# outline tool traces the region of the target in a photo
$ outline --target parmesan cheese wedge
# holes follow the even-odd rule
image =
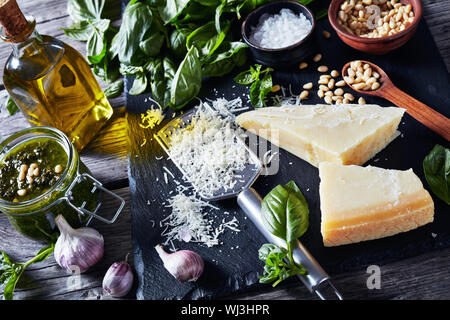
[[[375,105],[302,105],[300,106],[290,106],[262,108],[243,113],[236,118],[237,123],[244,128],[266,139],[317,167],[320,162],[326,161],[344,164],[353,164],[362,165],[390,143],[399,134],[397,128],[405,110],[397,107],[382,107]]]
[[[434,213],[434,203],[428,192],[424,189],[421,181],[411,169],[405,171],[384,169],[370,166],[364,167],[352,165],[347,166],[328,162],[324,162],[319,165],[320,184],[321,232],[325,246],[334,246],[381,238],[408,231],[424,225],[433,221]]]

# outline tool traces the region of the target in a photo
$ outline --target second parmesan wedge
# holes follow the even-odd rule
[[[375,105],[302,105],[300,106],[290,106],[262,108],[243,113],[236,118],[237,123],[244,128],[266,139],[317,167],[320,162],[327,161],[342,164],[353,164],[360,165],[366,162],[398,136],[397,128],[406,109],[394,107],[382,107]]]
[[[369,166],[365,167],[350,165],[346,166],[327,162],[319,164],[320,186],[321,230],[324,246],[334,246],[381,238],[408,231],[434,221],[434,203],[429,193],[423,188],[423,184],[411,169],[405,171],[397,170],[392,170]]]

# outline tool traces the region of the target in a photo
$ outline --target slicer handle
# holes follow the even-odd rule
[[[298,248],[293,250],[293,255],[294,261],[303,265],[309,273],[305,276],[301,275],[298,276],[311,293],[316,293],[321,299],[325,299],[319,290],[321,286],[327,284],[331,285],[329,276],[304,246],[298,240]],[[268,232],[264,226],[261,216],[261,205],[262,199],[258,193],[252,188],[248,188],[241,192],[238,196],[237,200],[238,204],[262,234],[269,242],[277,245],[286,248],[286,242]],[[333,286],[333,288],[338,298],[342,300],[342,297]]]

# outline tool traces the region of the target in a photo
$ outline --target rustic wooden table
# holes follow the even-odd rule
[[[111,299],[103,294],[101,284],[105,272],[112,263],[123,259],[127,253],[132,252],[131,233],[131,216],[128,204],[113,226],[94,222],[93,226],[103,234],[105,239],[105,255],[101,262],[80,276],[71,275],[57,265],[52,256],[44,262],[33,265],[25,273],[15,293],[15,299]],[[381,289],[369,290],[366,285],[369,275],[365,270],[339,275],[334,278],[334,283],[346,299],[450,299],[450,247],[405,260],[380,266],[381,270]],[[82,159],[92,172],[106,187],[120,195],[126,200],[130,199],[127,175],[126,152],[126,115],[123,96],[110,101],[116,109],[114,117],[110,123],[100,134],[81,154]],[[66,38],[60,28],[71,23],[66,10],[66,0],[16,0],[24,12],[35,16],[38,24],[37,29],[40,33],[55,36],[71,45],[84,54],[85,44]],[[424,0],[424,17],[431,31],[448,69],[450,68],[450,1]],[[13,229],[3,213],[0,217],[0,251],[4,250],[16,261],[25,261],[32,257],[43,245],[25,238]],[[273,289],[268,285],[267,289],[229,297],[233,299],[316,299],[299,283],[291,282]],[[20,113],[10,116],[0,113],[0,140],[20,129],[29,126]],[[0,64],[2,67],[11,50],[7,44],[3,43],[0,46]],[[0,103],[7,95],[2,82],[0,82]],[[135,287],[126,298],[134,299],[135,295]],[[105,214],[112,210],[112,205],[106,204]]]

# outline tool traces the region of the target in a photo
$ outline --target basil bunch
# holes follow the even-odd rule
[[[246,44],[233,38],[231,31],[232,24],[244,14],[271,0],[130,0],[122,15],[122,22],[118,30],[111,25],[111,20],[104,12],[106,0],[68,0],[68,10],[75,24],[63,30],[68,37],[87,42],[87,57],[94,69],[94,73],[108,82],[114,82],[120,74],[135,77],[135,80],[129,94],[138,95],[150,89],[153,97],[163,108],[168,107],[177,110],[182,108],[199,93],[203,76],[221,76],[228,73],[236,67],[246,63]]]
[[[265,227],[272,234],[282,239],[286,242],[286,249],[272,244],[264,244],[259,250],[259,259],[265,262],[264,272],[260,279],[260,283],[272,283],[274,287],[280,282],[291,276],[299,274],[304,275],[308,273],[302,265],[295,262],[293,258],[292,252],[297,245],[297,239],[305,233],[309,225],[309,209],[305,198],[295,182],[291,181],[285,185],[279,185],[264,197],[262,204],[262,220]]]
[[[21,276],[28,266],[34,263],[42,262],[50,256],[54,250],[54,245],[53,243],[43,248],[31,259],[24,263],[17,263],[11,260],[6,253],[2,250],[0,257],[0,286],[4,286],[3,295],[5,300],[12,300],[15,288]]]
[[[261,70],[262,66],[259,64],[255,64],[253,68],[252,65],[249,70],[244,71],[237,75],[234,79],[235,82],[242,85],[251,85],[250,90],[250,99],[252,106],[258,108],[266,106],[266,100],[267,96],[271,91],[273,85],[272,82],[272,77],[270,73],[274,69],[268,68]]]
[[[450,205],[450,149],[444,147],[440,145],[436,145],[431,151],[425,158],[423,162],[423,167],[425,176],[428,183],[430,187],[434,194],[449,205]]]

